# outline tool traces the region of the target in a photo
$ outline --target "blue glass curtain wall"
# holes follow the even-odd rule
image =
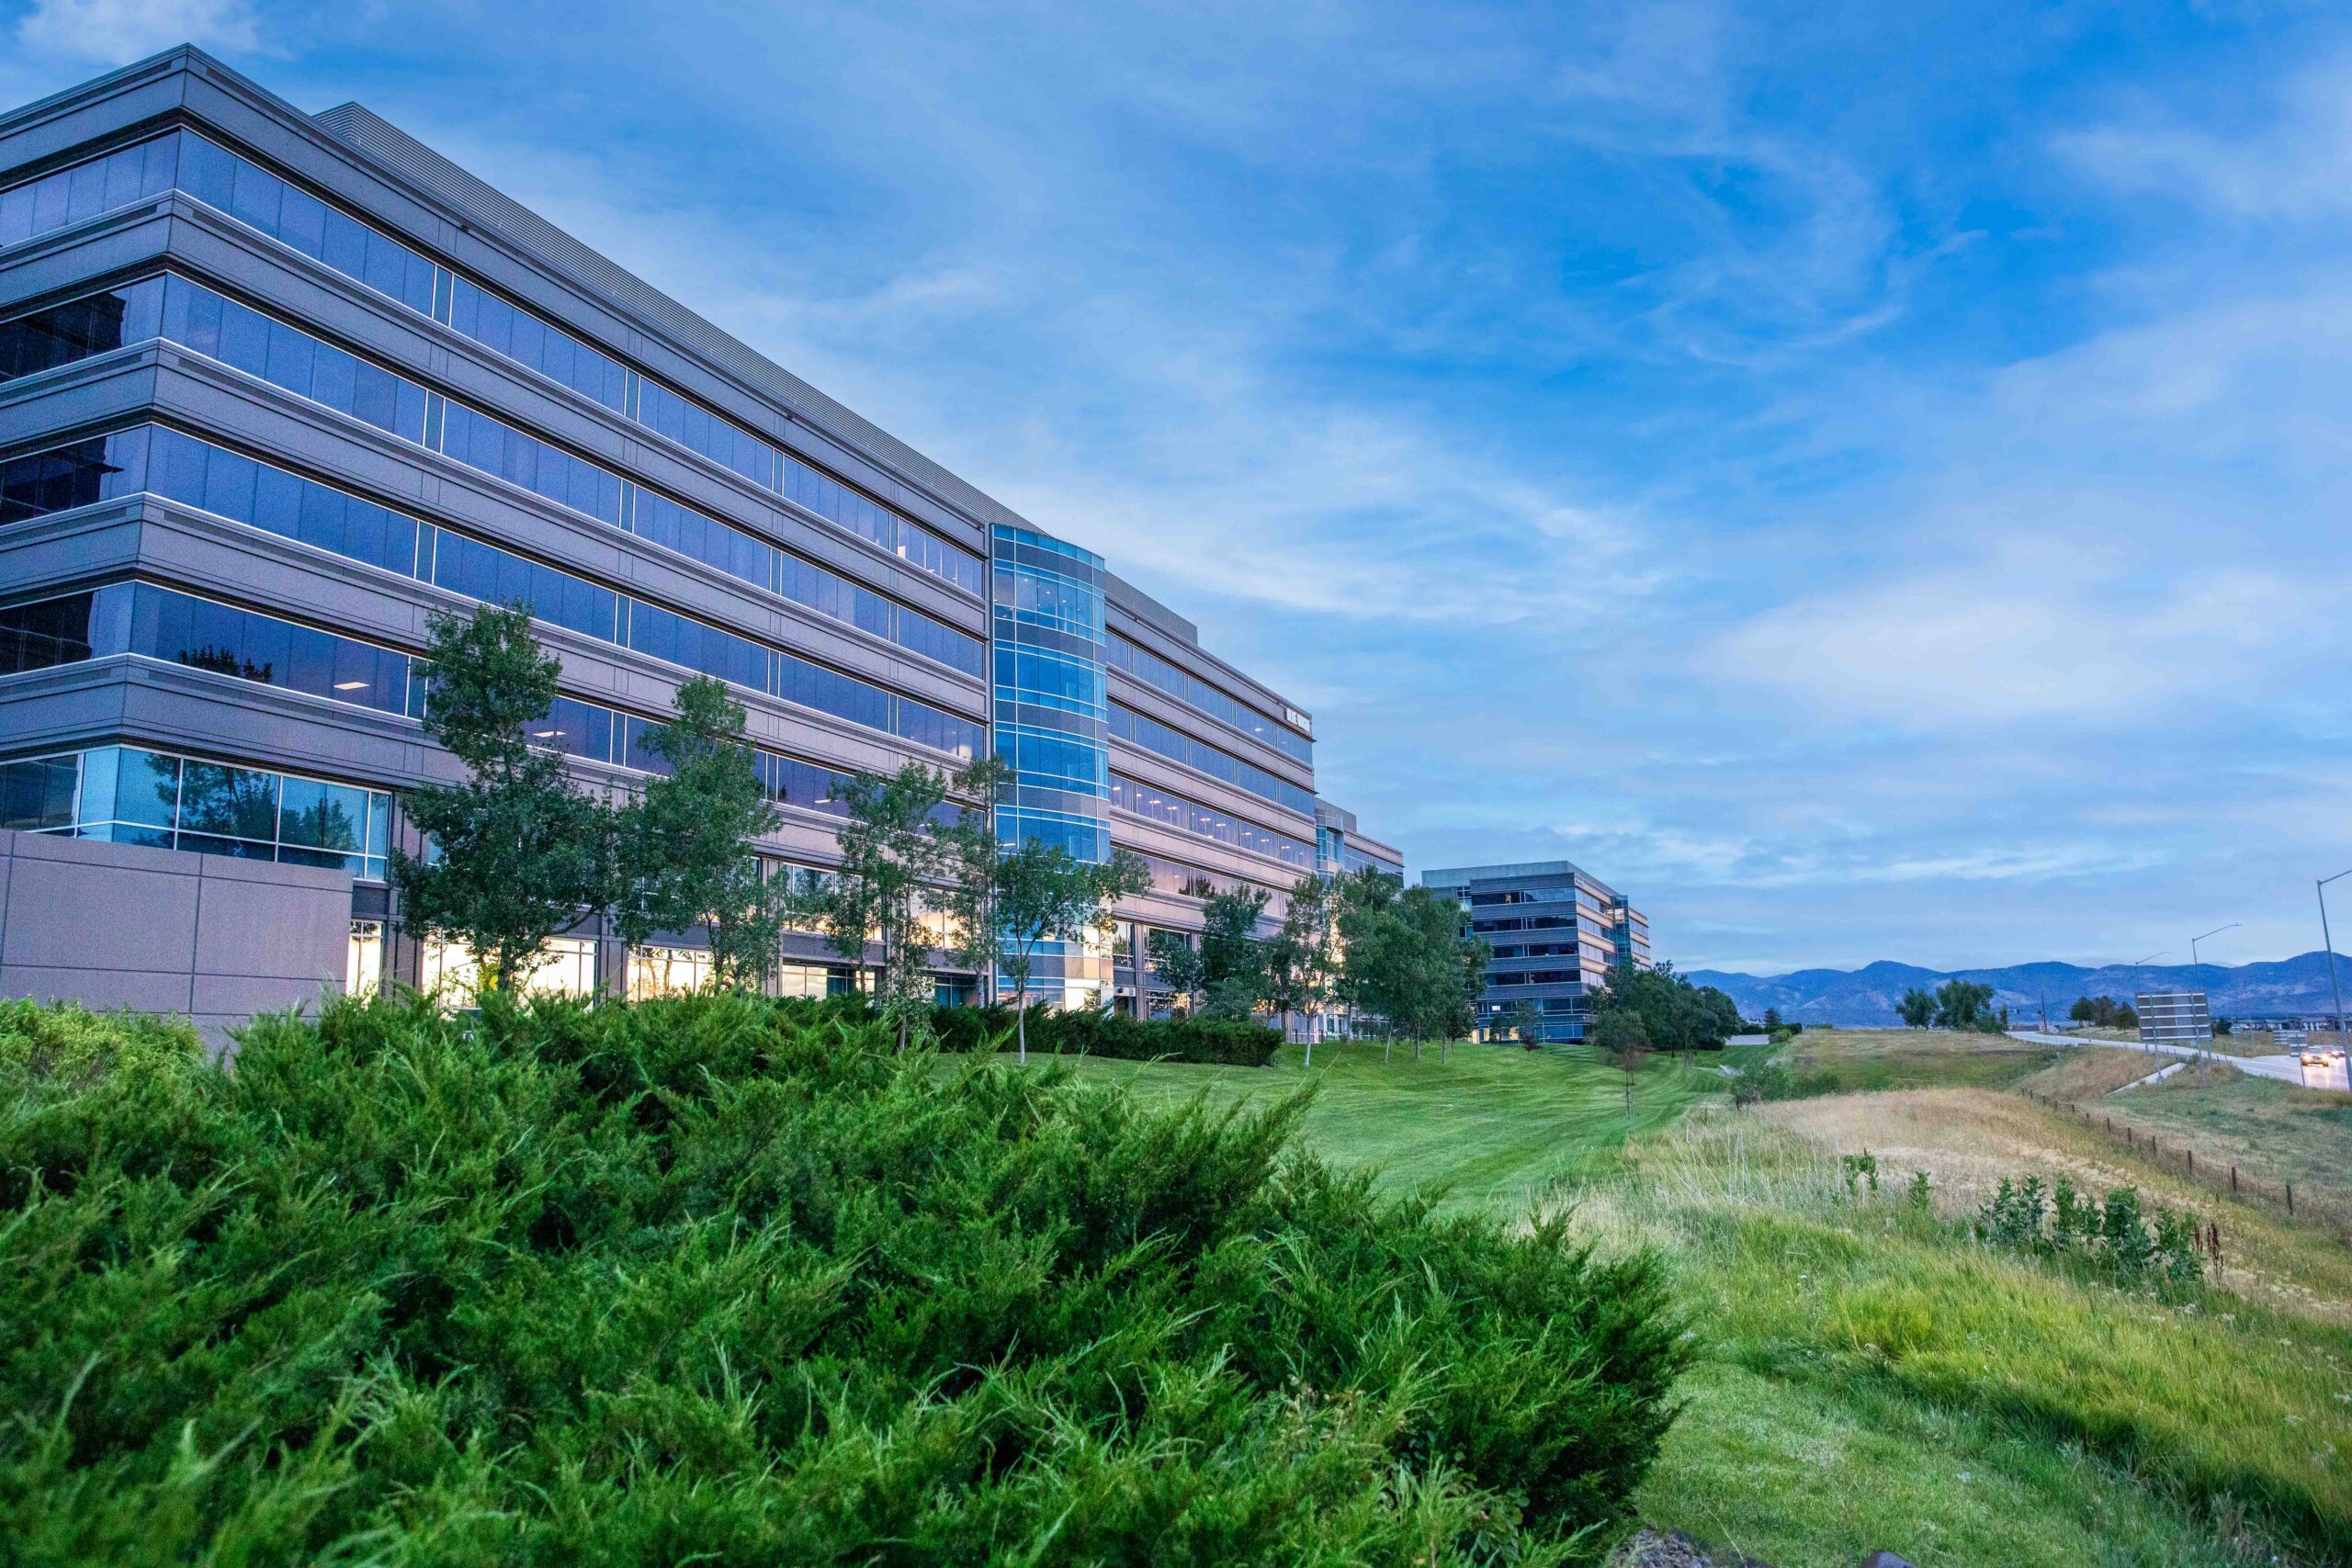
[[[727,525],[704,515],[491,417],[452,401],[175,275],[164,275],[0,322],[0,381],[160,335],[560,504],[715,567],[752,585],[882,637],[906,649],[977,677],[986,671],[983,642]]]
[[[992,530],[991,609],[995,754],[1008,764],[1012,776],[996,802],[995,823],[999,841],[1008,850],[1033,840],[1058,845],[1079,860],[1101,864],[1110,857],[1105,599],[1107,574],[1101,558],[1040,533],[1000,525]],[[1038,953],[1030,988],[1064,1006],[1081,1006],[1110,990],[1109,961],[1079,943],[1052,943]]]
[[[424,685],[417,661],[400,652],[146,582],[121,582],[0,607],[0,676],[124,654],[137,654],[328,700],[413,717],[422,714]]]
[[[174,191],[202,203],[779,495],[975,596],[982,592],[980,558],[618,362],[565,331],[488,291],[250,162],[190,131],[175,131],[0,192],[0,247]]]
[[[0,462],[0,522],[145,491],[491,603],[528,602],[540,619],[967,759],[981,753],[983,726],[476,540],[413,519],[164,427],[143,426]]]
[[[390,833],[390,800],[386,792],[122,746],[109,746],[0,763],[0,828],[349,871],[361,880],[383,880]]]

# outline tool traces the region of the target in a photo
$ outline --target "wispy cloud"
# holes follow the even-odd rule
[[[259,51],[263,38],[251,0],[36,0],[16,28],[18,44],[26,50],[60,58],[110,65],[125,63],[184,42],[230,53]]]
[[[262,25],[236,0],[46,0],[17,13],[0,79],[47,91],[82,70],[194,36],[305,103],[356,95],[610,254],[1200,622],[1204,642],[1317,712],[1324,787],[1421,863],[1566,855],[1634,892],[1673,956],[1754,967],[1896,956],[1945,964],[2154,946],[2215,908],[2277,952],[2301,949],[2306,861],[2346,859],[2345,660],[2332,586],[2351,570],[2352,267],[2341,261],[2352,161],[2352,39],[2329,21],[2210,9],[2083,42],[2093,14],[1920,5],[1892,14],[1788,4],[1422,7],[1369,0],[1157,11],[1040,1],[741,11],[693,3],[357,8]]]

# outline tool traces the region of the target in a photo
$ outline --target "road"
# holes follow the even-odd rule
[[[2341,1061],[2325,1067],[2303,1067],[2295,1055],[2280,1055],[2249,1057],[2213,1054],[2211,1059],[2230,1065],[2245,1072],[2313,1089],[2352,1092],[2352,1080],[2347,1079],[2346,1065]],[[2207,1054],[2193,1046],[2174,1044],[2132,1044],[2109,1041],[2087,1040],[2068,1034],[2025,1030],[2011,1030],[2010,1037],[2028,1043],[2075,1046],[2098,1044],[2189,1059]]]

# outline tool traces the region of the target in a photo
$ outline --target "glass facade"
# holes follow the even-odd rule
[[[0,763],[0,828],[347,871],[364,880],[382,881],[390,835],[390,796],[385,793],[310,778],[229,765],[132,747],[108,746]]]
[[[1109,705],[1109,732],[1116,738],[1310,818],[1315,814],[1312,792],[1139,713],[1114,703]]]
[[[484,601],[530,604],[537,618],[965,758],[979,754],[981,725],[811,663],[798,657],[627,596],[564,571],[386,509],[164,427],[141,427],[0,462],[0,523],[145,491]]]
[[[416,661],[399,652],[148,583],[122,582],[0,608],[0,676],[122,654],[136,654],[330,700],[414,717],[422,714],[424,682]]]
[[[1126,638],[1113,634],[1108,642],[1109,663],[1164,694],[1173,696],[1307,765],[1313,764],[1313,748],[1311,739]]]
[[[563,330],[503,299],[267,171],[191,131],[175,131],[0,193],[0,245],[14,243],[175,189],[395,301],[665,437],[977,597],[982,592],[980,558],[610,357]]]
[[[1033,839],[1057,845],[1079,860],[1100,864],[1110,858],[1107,683],[1105,666],[1107,573],[1100,557],[1040,533],[1000,525],[993,529],[992,586],[993,735],[995,755],[1009,764],[1012,776],[997,801],[995,816],[999,842],[1009,850]],[[1111,993],[1107,957],[1084,953],[1079,944],[1053,943],[1040,947],[1031,986],[1070,1005],[1082,1005],[1087,992]]]
[[[0,322],[0,381],[160,335],[401,438],[424,445],[490,476],[717,569],[750,584],[974,676],[985,671],[980,640],[613,473],[174,275],[165,275]]]
[[[1315,851],[1304,842],[1214,809],[1188,798],[1113,773],[1109,783],[1111,806],[1184,831],[1273,858],[1302,870],[1314,870],[1316,863]]]

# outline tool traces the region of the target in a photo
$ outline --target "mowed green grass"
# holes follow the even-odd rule
[[[1214,1105],[1267,1103],[1313,1087],[1303,1134],[1317,1152],[1346,1167],[1374,1168],[1383,1185],[1398,1192],[1446,1188],[1447,1201],[1519,1214],[1560,1182],[1614,1156],[1630,1138],[1677,1120],[1693,1102],[1724,1096],[1727,1081],[1719,1069],[1761,1054],[1747,1048],[1680,1058],[1653,1054],[1634,1077],[1630,1113],[1623,1074],[1581,1046],[1527,1051],[1514,1045],[1456,1043],[1441,1061],[1438,1046],[1424,1044],[1418,1061],[1410,1045],[1326,1042],[1316,1046],[1310,1069],[1302,1047],[1285,1045],[1266,1069],[1073,1058],[1068,1063],[1083,1079],[1118,1083],[1148,1101],[1165,1104],[1202,1097]]]

